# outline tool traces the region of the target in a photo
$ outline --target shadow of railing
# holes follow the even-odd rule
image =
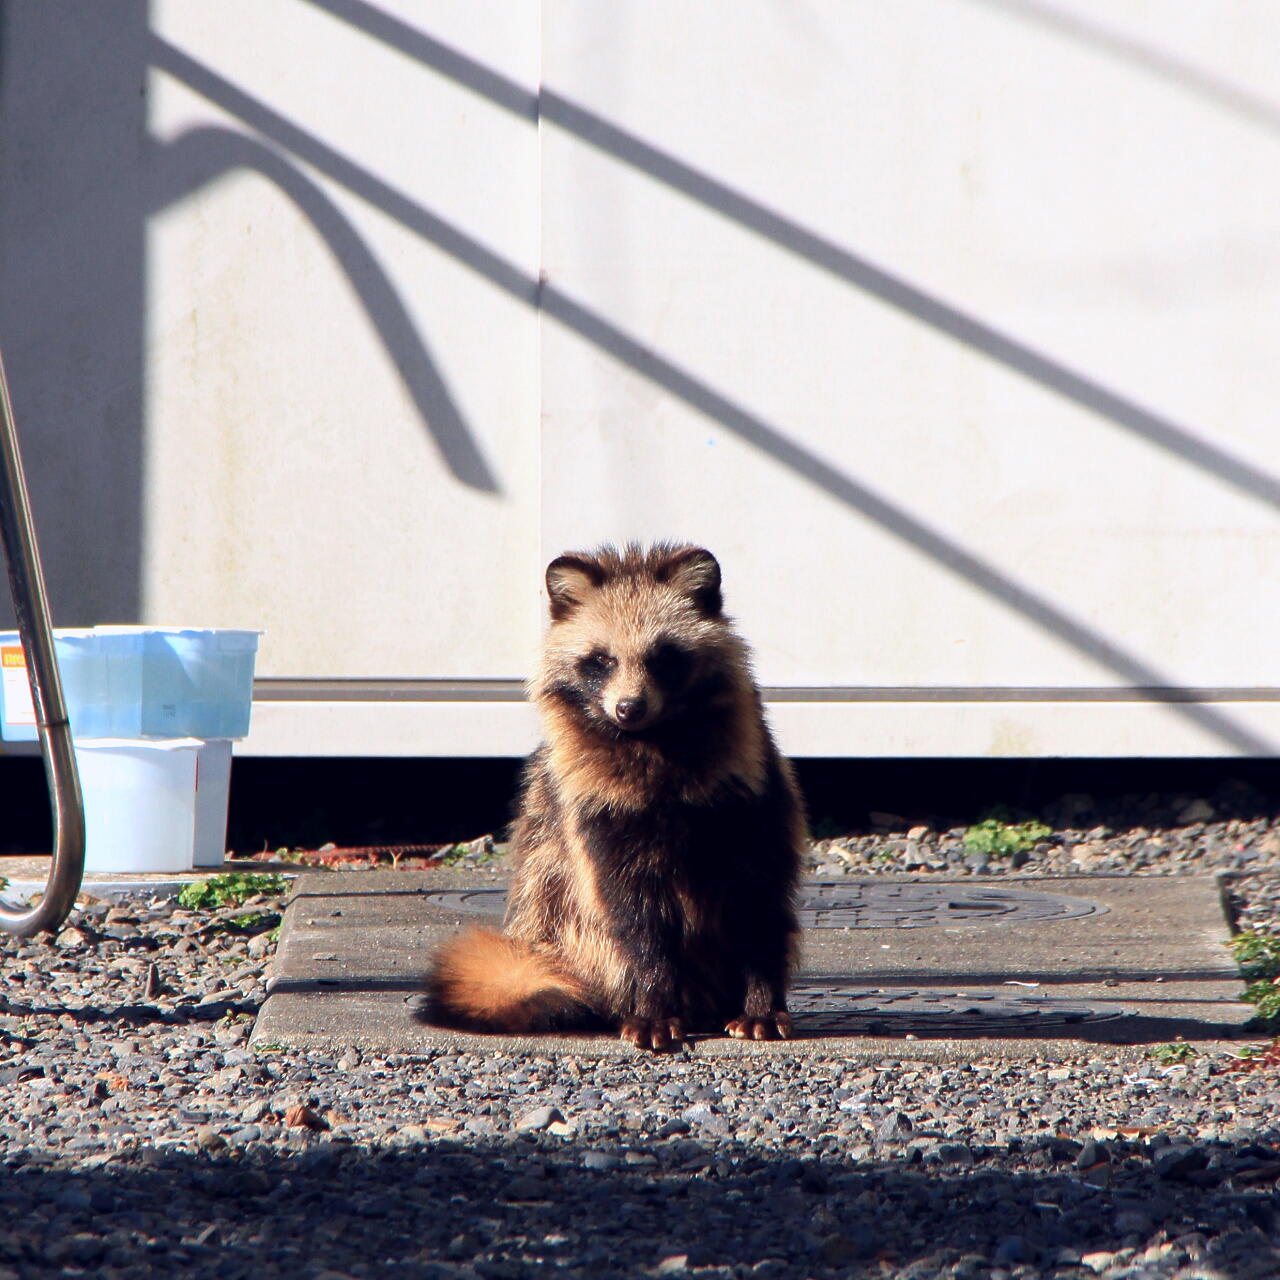
[[[1051,391],[1108,420],[1265,503],[1280,508],[1280,481],[1179,425],[831,241],[544,85],[537,94],[459,51],[360,0],[308,0],[313,5],[412,58],[496,106],[527,121],[549,123],[793,255]],[[1003,0],[977,0],[1010,9]],[[1273,127],[1280,119],[1272,110]]]
[[[1115,28],[1109,28],[1060,7],[1034,0],[970,0],[970,2],[1107,55],[1179,89],[1188,90],[1219,109],[1280,137],[1280,109],[1275,104],[1175,55],[1157,49]]]
[[[1123,679],[1139,698],[1177,681],[1073,617],[1045,597],[1024,586],[791,439],[757,415],[645,345],[550,282],[536,280],[521,268],[164,40],[152,40],[152,63],[339,184],[343,185],[510,296],[545,313],[698,412],[705,415],[960,578]],[[1213,706],[1171,703],[1171,712],[1188,719],[1241,754],[1270,755],[1273,744]],[[1280,506],[1280,486],[1239,464],[1233,473]],[[1214,450],[1208,449],[1201,462],[1214,463]]]
[[[495,494],[499,491],[497,480],[472,436],[442,374],[414,324],[391,279],[343,213],[315,182],[271,148],[235,130],[212,126],[192,129],[167,144],[153,143],[151,211],[156,212],[225,175],[238,170],[258,173],[286,195],[306,218],[332,254],[334,262],[346,276],[453,475],[468,486]]]

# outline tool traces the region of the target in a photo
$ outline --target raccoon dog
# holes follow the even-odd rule
[[[789,1038],[793,1032],[785,998],[797,932],[793,901],[805,824],[795,781],[766,728],[745,645],[722,612],[720,567],[710,552],[691,546],[630,547],[560,555],[546,571],[551,620],[530,694],[542,717],[546,741],[528,760],[513,841],[515,869],[503,932],[471,929],[442,948],[427,979],[426,1021],[459,1028],[508,1033],[615,1027],[625,1041],[653,1051],[675,1048],[689,1032],[723,1030],[739,1038]]]

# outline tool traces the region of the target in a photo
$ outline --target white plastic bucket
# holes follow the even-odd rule
[[[193,864],[198,868],[221,866],[225,859],[232,743],[229,739],[212,739],[201,743],[197,758]]]
[[[99,739],[77,743],[75,749],[83,796],[86,827],[85,871],[89,872],[179,872],[192,870],[196,822],[196,766],[202,742],[191,738],[163,740]],[[225,824],[225,794],[222,815]]]

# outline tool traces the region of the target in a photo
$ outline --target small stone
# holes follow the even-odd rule
[[[516,1125],[517,1132],[538,1132],[546,1129],[554,1123],[563,1123],[566,1119],[557,1107],[544,1104],[524,1114],[518,1121]]]
[[[1097,1275],[1111,1267],[1117,1258],[1113,1252],[1097,1251],[1084,1254],[1080,1259],[1081,1265],[1087,1267]]]
[[[1168,1146],[1156,1152],[1152,1162],[1155,1173],[1160,1177],[1170,1179],[1183,1179],[1189,1174],[1203,1170],[1208,1165],[1208,1155],[1202,1148],[1191,1146]]]
[[[664,1257],[654,1268],[653,1273],[660,1276],[680,1274],[688,1270],[689,1264],[688,1254],[677,1254]]]
[[[1113,1219],[1114,1230],[1122,1235],[1132,1235],[1145,1236],[1151,1231],[1154,1224],[1154,1219],[1152,1215],[1133,1209],[1124,1209],[1116,1212]]]
[[[1075,1168],[1079,1170],[1087,1170],[1101,1162],[1109,1161],[1110,1157],[1105,1144],[1093,1139],[1089,1139],[1083,1145],[1075,1160]]]
[[[877,1141],[883,1143],[903,1140],[912,1134],[914,1127],[910,1117],[903,1112],[897,1111],[891,1111],[879,1124],[874,1132]]]
[[[1185,805],[1177,814],[1177,822],[1181,825],[1187,825],[1212,821],[1216,815],[1216,809],[1206,800],[1198,797]]]
[[[196,1144],[199,1149],[207,1151],[217,1151],[225,1149],[228,1145],[226,1139],[211,1126],[199,1126],[195,1131]]]
[[[516,1202],[545,1199],[548,1193],[548,1187],[544,1180],[526,1175],[520,1175],[513,1179],[507,1185],[502,1194],[504,1199]]]
[[[1014,1235],[1002,1239],[993,1253],[992,1260],[996,1265],[1014,1265],[1022,1262],[1026,1256],[1026,1243],[1023,1237]]]
[[[856,1255],[854,1244],[847,1236],[839,1232],[833,1232],[822,1239],[819,1252],[824,1264],[829,1267],[840,1267],[851,1261]]]
[[[599,1172],[612,1171],[622,1166],[620,1158],[610,1153],[599,1151],[588,1151],[583,1158],[583,1166],[588,1169]]]
[[[83,1266],[89,1265],[98,1261],[106,1251],[106,1244],[98,1235],[88,1232],[79,1232],[72,1235],[62,1242],[61,1261]]]
[[[316,1131],[323,1131],[329,1129],[329,1123],[309,1106],[299,1103],[288,1107],[284,1113],[283,1122],[287,1128],[300,1128]]]
[[[871,811],[868,816],[871,826],[880,832],[899,831],[905,830],[908,825],[907,818],[891,812]]]

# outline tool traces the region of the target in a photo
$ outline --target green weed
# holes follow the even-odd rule
[[[1280,936],[1245,929],[1226,944],[1230,948],[1247,984],[1242,999],[1256,1007],[1255,1022],[1268,1023],[1280,1021]]]
[[[480,837],[473,841],[454,844],[435,855],[442,865],[451,867],[465,864],[469,866],[481,865],[499,857],[499,852],[491,837]]]
[[[1258,980],[1248,984],[1242,996],[1243,1001],[1254,1005],[1257,1011],[1254,1022],[1269,1024],[1280,1021],[1280,977]]]
[[[1246,980],[1280,977],[1280,936],[1251,930],[1242,930],[1226,944],[1230,949]]]
[[[189,910],[209,910],[238,905],[257,895],[280,896],[287,892],[288,884],[284,877],[276,873],[237,873],[219,875],[185,885],[178,895],[179,904]]]
[[[1017,823],[1010,821],[1006,810],[994,810],[985,818],[967,829],[962,842],[967,853],[989,857],[1007,857],[1028,851],[1051,834],[1051,828],[1036,819]]]
[[[1148,1052],[1148,1056],[1163,1065],[1173,1065],[1183,1063],[1195,1057],[1197,1052],[1194,1047],[1181,1041],[1177,1041],[1153,1046]]]

